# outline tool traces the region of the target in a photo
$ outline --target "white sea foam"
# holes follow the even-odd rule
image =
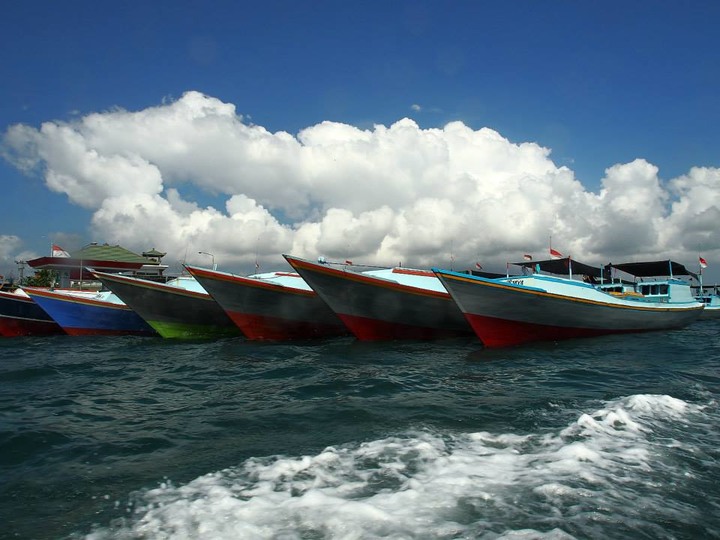
[[[547,539],[610,536],[620,526],[626,535],[640,530],[644,536],[663,536],[662,519],[689,523],[701,520],[695,509],[681,501],[669,503],[662,498],[688,472],[667,465],[660,476],[654,471],[673,459],[673,451],[684,443],[668,435],[669,431],[682,438],[682,432],[667,430],[668,425],[687,422],[690,415],[699,414],[701,408],[668,396],[638,395],[609,403],[594,412],[579,415],[577,420],[559,431],[523,435],[486,433],[456,434],[421,432],[339,447],[329,447],[315,456],[252,458],[237,467],[202,476],[181,487],[166,483],[137,495],[131,519],[91,533],[88,538],[226,538],[289,539],[312,538],[352,539],[461,538]],[[662,518],[653,519],[652,507],[663,504]]]

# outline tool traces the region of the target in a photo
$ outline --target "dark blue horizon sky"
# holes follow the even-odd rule
[[[597,191],[606,168],[642,157],[659,168],[662,180],[684,174],[693,166],[720,167],[718,126],[719,50],[716,34],[720,3],[703,1],[686,4],[664,1],[583,3],[567,1],[476,2],[294,2],[273,0],[263,3],[166,1],[116,3],[80,1],[67,2],[31,1],[5,3],[0,20],[1,45],[0,126],[4,131],[18,122],[38,128],[46,120],[66,121],[115,108],[141,111],[193,89],[235,105],[238,115],[269,130],[293,133],[327,120],[368,128],[410,117],[423,128],[439,127],[458,119],[474,129],[489,127],[516,143],[534,142],[551,149],[554,163],[568,166],[589,191]],[[87,224],[91,212],[66,203],[65,196],[52,193],[37,179],[29,181],[5,160],[0,161],[0,173],[5,190],[1,234],[27,234],[29,241],[67,225],[69,233]],[[43,223],[26,219],[33,212],[47,216]],[[23,210],[7,201],[23,199]]]

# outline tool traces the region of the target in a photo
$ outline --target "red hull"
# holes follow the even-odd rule
[[[227,311],[228,315],[246,337],[251,340],[265,340],[269,341],[286,340],[298,340],[338,336],[338,329],[337,325],[323,326],[313,322],[305,322],[251,314]]]
[[[603,335],[625,333],[629,331],[559,327],[506,320],[478,315],[466,314],[466,318],[484,345],[489,348],[513,346],[535,341],[557,341],[578,338],[594,337]]]
[[[64,334],[63,330],[54,322],[34,321],[18,319],[4,318],[0,318],[0,335],[6,337],[14,337],[34,335],[49,335]]]
[[[415,340],[432,340],[468,336],[467,331],[455,331],[448,329],[425,327],[414,325],[407,325],[396,322],[390,322],[377,319],[343,314],[338,314],[342,321],[359,340],[373,341],[402,339]]]
[[[75,336],[97,336],[101,335],[110,336],[136,335],[145,336],[150,334],[146,331],[137,331],[137,332],[126,330],[99,329],[87,328],[81,328],[65,327],[64,330],[68,335]]]

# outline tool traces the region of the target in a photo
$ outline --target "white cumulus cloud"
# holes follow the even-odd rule
[[[656,167],[644,159],[608,166],[598,194],[589,190],[575,178],[572,169],[554,164],[550,150],[532,142],[514,143],[490,128],[475,129],[456,121],[439,128],[422,128],[410,118],[368,129],[328,121],[307,127],[295,135],[281,131],[273,133],[237,114],[235,106],[197,92],[188,92],[179,99],[139,111],[114,110],[96,113],[68,122],[47,122],[36,128],[24,125],[9,126],[2,137],[2,155],[20,170],[43,175],[47,188],[66,195],[70,203],[92,210],[93,237],[140,251],[152,246],[167,252],[173,260],[203,261],[197,251],[211,251],[224,269],[250,267],[258,258],[265,268],[285,266],[281,253],[310,257],[351,258],[360,262],[425,266],[446,264],[452,256],[458,267],[480,260],[486,269],[529,253],[544,258],[550,237],[556,249],[588,262],[666,256],[692,263],[700,251],[709,260],[720,253],[717,225],[720,214],[720,169],[696,167],[680,177],[663,182]],[[194,193],[225,202],[216,208],[189,194]]]

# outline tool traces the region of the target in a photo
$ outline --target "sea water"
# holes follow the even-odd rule
[[[702,321],[682,330],[541,344],[510,349],[486,350],[474,339],[429,342],[362,343],[346,338],[303,343],[252,343],[239,338],[188,342],[136,337],[78,337],[10,338],[0,340],[0,538],[184,539],[419,539],[720,538],[720,322]]]

